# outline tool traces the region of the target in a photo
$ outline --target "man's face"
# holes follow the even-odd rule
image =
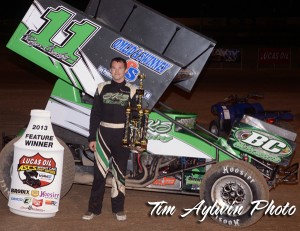
[[[112,77],[115,82],[119,83],[123,82],[125,78],[125,74],[127,71],[127,70],[122,62],[119,62],[113,61],[111,65],[110,72],[111,70]]]

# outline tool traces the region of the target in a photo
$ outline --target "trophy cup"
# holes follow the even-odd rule
[[[139,80],[139,87],[136,91],[136,99],[137,103],[136,107],[131,107],[130,104],[126,110],[126,118],[124,134],[122,141],[123,146],[128,147],[133,150],[143,151],[147,149],[147,144],[148,142],[146,136],[147,135],[148,121],[150,110],[142,108],[142,101],[144,94],[143,84],[143,80],[146,78],[145,74],[141,74],[138,76]]]

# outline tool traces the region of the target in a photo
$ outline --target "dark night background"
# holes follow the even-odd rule
[[[242,57],[239,62],[233,63],[220,62],[212,64],[208,62],[207,66],[210,71],[200,73],[204,76],[216,71],[218,76],[226,73],[230,73],[230,79],[226,76],[226,81],[239,81],[243,75],[245,80],[245,78],[263,75],[263,79],[269,82],[269,75],[273,78],[272,82],[276,82],[275,77],[275,71],[278,78],[284,78],[287,76],[293,76],[292,81],[298,81],[300,69],[300,12],[298,6],[299,1],[295,0],[254,0],[250,1],[240,0],[221,1],[219,0],[185,0],[181,1],[169,0],[135,0],[145,5],[193,30],[202,34],[212,39],[217,42],[216,48],[235,49],[240,49]],[[1,5],[0,12],[0,46],[5,46],[26,13],[33,1],[34,0],[26,0],[16,1],[10,0]],[[281,48],[289,50],[289,64],[280,65],[282,64],[261,65],[258,61],[258,53],[261,48]],[[90,0],[64,0],[63,2],[67,3],[84,12]],[[31,62],[28,66],[32,69],[36,66]],[[14,56],[4,48],[6,52],[16,59],[16,55]],[[300,84],[295,84],[294,88]]]
[[[201,75],[206,77],[212,73],[221,76],[227,74],[231,77],[226,76],[226,82],[243,81],[250,78],[254,81],[254,77],[260,80],[264,79],[267,83],[272,75],[272,82],[277,82],[276,75],[279,79],[291,76],[291,81],[296,83],[291,86],[298,88],[298,77],[300,73],[300,13],[297,0],[255,0],[251,1],[239,0],[222,1],[216,0],[185,0],[181,1],[169,0],[140,0],[135,1],[145,5],[193,30],[202,34],[212,39],[217,42],[216,48],[227,49],[238,49],[241,53],[241,57],[239,61],[234,63],[222,62],[216,63],[208,62],[207,67],[207,72],[202,71]],[[14,1],[10,0],[0,7],[0,46],[5,46],[26,13],[33,1],[31,0]],[[259,50],[266,48],[285,49],[289,50],[289,64],[262,64],[258,62]],[[63,1],[84,12],[90,0],[65,0]],[[8,55],[6,59],[12,56],[12,60],[21,58],[4,48],[5,51]],[[33,63],[21,61],[27,64],[29,70],[38,68]],[[6,53],[1,53],[2,57]]]
[[[239,0],[222,1],[218,0],[186,0],[182,1],[168,0],[137,0],[137,1],[158,11],[170,17],[226,17],[230,16],[235,17],[253,17],[257,16],[266,17],[274,17],[299,16],[298,0],[251,0],[253,1]],[[32,2],[32,0],[22,0],[20,1],[6,1],[1,7],[2,11],[1,14],[1,18],[6,17],[13,18],[17,15],[23,15]],[[64,2],[68,3],[83,11],[90,0],[65,0]]]
[[[201,0],[197,1],[193,0],[176,1],[166,0],[139,0],[139,2],[169,17],[174,18],[183,24],[212,38],[219,43],[260,43],[281,46],[287,43],[298,46],[300,38],[300,14],[297,0],[255,0],[251,1],[239,0],[224,1],[212,0]],[[4,36],[1,36],[1,41],[5,42],[13,32],[31,4],[33,0],[22,0],[20,1],[7,1],[1,6],[0,23]],[[64,2],[68,3],[78,9],[84,11],[89,1],[90,0],[65,0]],[[203,23],[203,19],[209,20],[209,23]]]

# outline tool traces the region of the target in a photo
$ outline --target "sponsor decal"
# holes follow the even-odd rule
[[[156,179],[153,183],[153,185],[165,186],[168,185],[174,185],[176,181],[176,178],[172,177],[162,177],[164,178]]]
[[[168,121],[155,120],[149,119],[148,123],[147,138],[149,140],[159,140],[164,143],[168,142],[174,138],[172,136],[168,134],[172,129],[172,127],[173,123]]]
[[[139,66],[138,62],[135,61],[131,59],[130,59],[126,61],[127,63],[127,73],[125,75],[126,80],[130,82],[134,82],[137,78],[140,72],[139,67]]]
[[[259,63],[262,64],[290,64],[291,60],[291,49],[289,48],[260,48],[259,51]]]
[[[43,199],[39,199],[33,198],[32,203],[33,206],[37,207],[41,207],[43,204]]]
[[[70,67],[74,66],[81,58],[79,52],[97,32],[101,27],[84,18],[82,21],[73,20],[76,13],[62,6],[56,8],[48,7],[44,13],[39,17],[45,22],[36,30],[28,30],[21,40],[28,45]]]
[[[59,199],[59,195],[61,194],[58,193],[45,191],[41,191],[40,193],[40,197],[51,199]]]
[[[194,128],[195,127],[196,119],[197,118],[176,118],[176,121],[181,124],[189,128],[190,129]]]
[[[32,198],[30,197],[25,197],[23,201],[24,201],[24,204],[30,204],[32,200]]]
[[[19,189],[11,188],[10,192],[13,194],[25,195],[29,195],[29,190]]]
[[[128,102],[129,96],[128,94],[124,94],[119,92],[114,93],[108,92],[103,95],[103,103],[108,104],[115,104],[123,106],[127,106],[126,105]]]
[[[32,156],[27,156],[23,155],[19,160],[17,171],[20,179],[24,184],[28,185],[33,188],[38,188],[46,186],[51,184],[55,178],[57,172],[57,168],[55,160],[52,158],[45,158],[38,153],[36,155]]]
[[[123,38],[118,38],[111,44],[111,48],[131,59],[136,61],[135,68],[133,65],[132,73],[130,74],[138,75],[137,71],[136,66],[138,67],[137,63],[142,65],[148,69],[160,75],[162,75],[162,74],[173,66],[172,64],[168,62],[163,59],[158,57],[149,51],[145,50],[137,45]],[[130,62],[129,65],[133,64],[133,60],[131,64]]]
[[[57,201],[49,200],[45,200],[45,204],[47,205],[51,205],[56,206],[58,205],[58,202]]]
[[[238,129],[234,131],[233,140],[234,138],[233,147],[234,147],[242,151],[273,162],[278,163],[280,162],[282,158],[291,155],[293,150],[289,143],[279,137],[263,131],[254,129],[247,128],[247,129],[241,128],[243,129]]]
[[[37,190],[31,190],[31,196],[35,197],[39,196],[39,191]]]
[[[200,170],[198,168],[194,168],[194,170],[193,168],[190,174],[186,174],[185,177],[186,175],[185,181],[186,179],[186,185],[195,185],[199,187],[197,188],[199,188],[201,180],[203,176],[203,174],[200,174]]]
[[[45,212],[45,210],[39,207],[34,207],[31,205],[30,205],[26,207],[25,206],[21,206],[20,209],[33,211],[40,212]]]
[[[241,50],[239,49],[233,49],[221,48],[217,48],[215,49],[214,49],[211,55],[211,56],[210,60],[213,62],[225,62],[236,63],[241,61]]]
[[[10,200],[15,201],[19,201],[23,202],[23,198],[17,197],[12,197],[14,196],[10,197]]]
[[[101,65],[97,68],[97,70],[101,76],[105,76],[107,78],[112,79],[112,74],[111,76],[110,70]]]

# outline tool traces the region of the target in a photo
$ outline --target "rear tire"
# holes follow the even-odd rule
[[[20,137],[16,137],[6,144],[0,153],[0,189],[3,195],[8,199],[9,197],[9,192],[11,184],[11,176],[12,172],[11,168],[13,163],[14,143],[19,140]],[[57,138],[59,142],[64,148],[63,171],[62,178],[61,193],[60,198],[63,198],[70,190],[74,180],[75,172],[75,166],[74,159],[72,153],[67,145],[59,138]]]
[[[219,213],[210,217],[221,225],[232,228],[243,228],[254,224],[262,217],[264,212],[263,210],[255,211],[252,215],[250,214],[254,206],[250,203],[257,200],[264,200],[268,201],[269,197],[269,189],[265,179],[261,173],[253,166],[246,162],[239,160],[225,160],[214,165],[208,170],[203,179],[200,186],[200,199],[204,201],[206,206],[212,206],[216,202],[218,207],[231,206],[235,209],[238,205],[243,207],[242,213],[225,214],[227,213]],[[233,205],[231,204],[235,201]]]

